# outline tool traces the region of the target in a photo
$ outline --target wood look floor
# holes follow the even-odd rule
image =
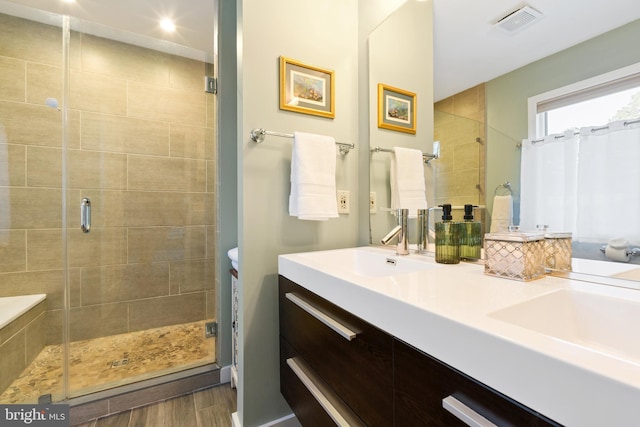
[[[79,427],[228,427],[232,425],[231,414],[236,411],[236,392],[228,383],[138,408],[100,418],[80,425]]]

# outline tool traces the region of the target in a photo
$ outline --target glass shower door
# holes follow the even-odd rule
[[[41,395],[50,395],[55,401],[65,398],[63,375],[63,326],[65,272],[63,268],[62,243],[62,184],[61,177],[62,143],[62,120],[57,100],[61,99],[62,69],[62,20],[60,16],[0,2],[0,404],[36,403]]]
[[[36,403],[40,397],[49,395],[54,402],[216,362],[215,337],[207,337],[207,326],[216,320],[215,265],[215,95],[205,92],[204,76],[212,74],[210,54],[0,0],[0,403]]]
[[[69,395],[73,397],[215,362],[215,338],[206,336],[207,324],[215,321],[215,144],[213,95],[205,92],[204,76],[212,71],[204,53],[190,51],[190,57],[170,54],[176,46],[157,41],[143,48],[135,35],[117,31],[117,37],[99,35],[105,29],[89,23],[72,20],[69,53],[70,63],[66,192],[69,305]],[[83,217],[91,223],[81,228]]]

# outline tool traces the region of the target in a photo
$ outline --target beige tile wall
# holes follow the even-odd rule
[[[435,162],[436,174],[436,204],[449,203],[454,205],[475,204],[484,204],[485,196],[485,148],[486,144],[484,83],[438,102],[434,106],[434,128],[435,140],[439,140],[441,144],[441,157]],[[477,142],[477,137],[482,142]]]
[[[72,33],[67,166],[67,249],[71,292],[70,333],[72,341],[215,317],[214,265],[215,253],[215,116],[213,95],[204,93],[203,76],[211,70],[209,64],[84,34]],[[41,332],[49,343],[61,342],[63,306],[63,259],[62,200],[63,158],[61,113],[44,105],[45,98],[56,97],[62,105],[61,33],[59,28],[0,14],[0,119],[0,207],[0,270],[0,297],[22,294],[47,293],[45,329]],[[92,231],[86,235],[79,230],[81,197],[92,199]]]

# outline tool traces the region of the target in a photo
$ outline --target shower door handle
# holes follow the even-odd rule
[[[89,233],[91,228],[91,203],[90,199],[85,197],[81,202],[81,230],[85,233]]]

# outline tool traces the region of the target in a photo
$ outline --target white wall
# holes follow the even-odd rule
[[[238,90],[239,98],[238,149],[240,280],[240,316],[241,366],[238,391],[238,415],[243,426],[256,426],[291,413],[279,391],[279,365],[277,279],[277,254],[355,246],[358,240],[358,205],[352,202],[350,214],[324,222],[302,221],[288,215],[288,204],[291,149],[291,140],[268,136],[260,146],[249,140],[249,133],[253,128],[262,127],[269,130],[290,133],[296,130],[331,135],[339,141],[356,143],[356,150],[366,149],[358,139],[357,73],[358,69],[357,33],[358,5],[357,0],[243,0],[239,5],[239,67]],[[279,83],[278,58],[282,55],[308,64],[335,70],[335,120],[279,110],[278,89]],[[342,158],[337,153],[337,189],[349,190],[354,197],[359,193],[357,151]]]

